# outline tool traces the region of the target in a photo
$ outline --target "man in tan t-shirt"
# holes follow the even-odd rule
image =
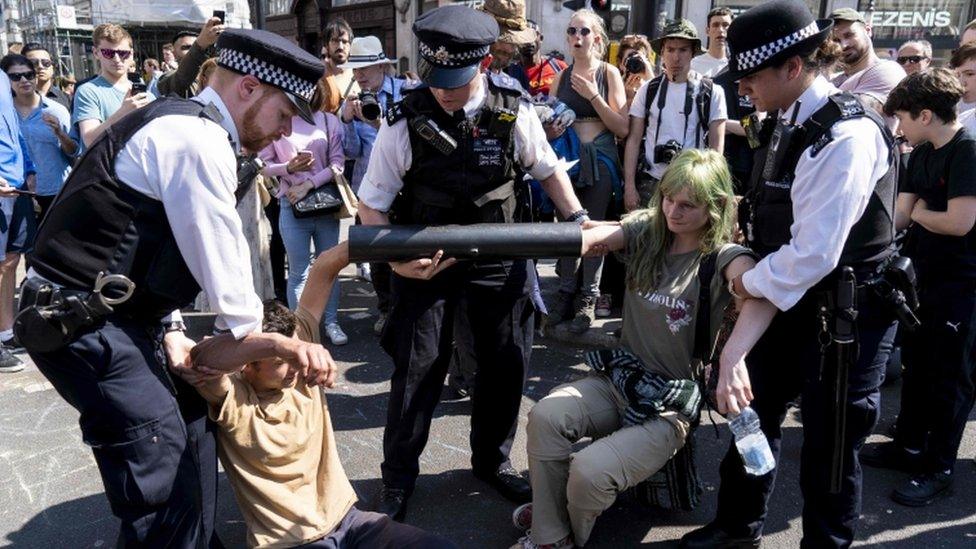
[[[444,548],[455,547],[450,542],[411,526],[395,522],[385,515],[360,511],[353,506],[357,498],[339,460],[329,414],[322,389],[297,380],[295,367],[279,358],[246,364],[239,373],[198,380],[197,389],[209,403],[211,418],[218,424],[219,454],[248,527],[247,542],[249,547],[300,547],[317,548],[348,547]],[[348,262],[347,244],[343,243],[319,255],[311,270],[295,313],[276,302],[266,302],[262,330],[320,344],[319,323],[333,284],[339,272]],[[332,371],[325,383],[327,388],[333,386],[335,375]]]

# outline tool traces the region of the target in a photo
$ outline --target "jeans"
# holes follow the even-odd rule
[[[340,221],[329,214],[299,219],[295,218],[290,204],[285,199],[280,206],[279,228],[288,259],[287,295],[289,308],[296,309],[306,281],[311,260],[310,245],[314,243],[314,254],[317,255],[338,244],[340,232]],[[337,322],[340,290],[337,278],[327,304],[324,316],[326,324]]]

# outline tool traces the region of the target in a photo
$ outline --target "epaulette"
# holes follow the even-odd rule
[[[518,81],[514,78],[504,73],[500,73],[488,72],[490,86],[491,85],[504,93],[521,96],[528,101],[532,99]]]
[[[403,108],[402,101],[401,101],[390,104],[386,113],[386,119],[388,126],[393,126],[398,121],[405,118],[406,114]]]

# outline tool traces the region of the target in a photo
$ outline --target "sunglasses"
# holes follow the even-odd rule
[[[102,57],[108,59],[112,59],[118,54],[119,59],[123,61],[127,60],[131,56],[132,52],[131,50],[123,50],[107,48],[100,48],[99,50]]]
[[[31,61],[35,68],[45,68],[43,69],[49,68],[53,66],[52,60],[48,59],[35,59]]]
[[[34,71],[28,72],[12,72],[8,74],[10,81],[15,82],[21,80],[26,80],[30,81],[35,79],[36,75]]]
[[[578,34],[583,37],[587,36],[593,31],[589,28],[585,27],[577,27],[569,26],[566,31],[568,35],[572,36],[576,36]]]
[[[927,60],[929,58],[925,56],[900,56],[897,58],[897,62],[902,65],[909,63],[918,64],[923,60]]]

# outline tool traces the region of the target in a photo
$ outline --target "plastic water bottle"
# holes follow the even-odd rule
[[[775,462],[767,440],[760,428],[760,423],[757,413],[750,407],[745,407],[740,413],[729,421],[729,426],[735,438],[735,443],[744,463],[745,469],[748,474],[757,476],[766,474],[775,467]]]

